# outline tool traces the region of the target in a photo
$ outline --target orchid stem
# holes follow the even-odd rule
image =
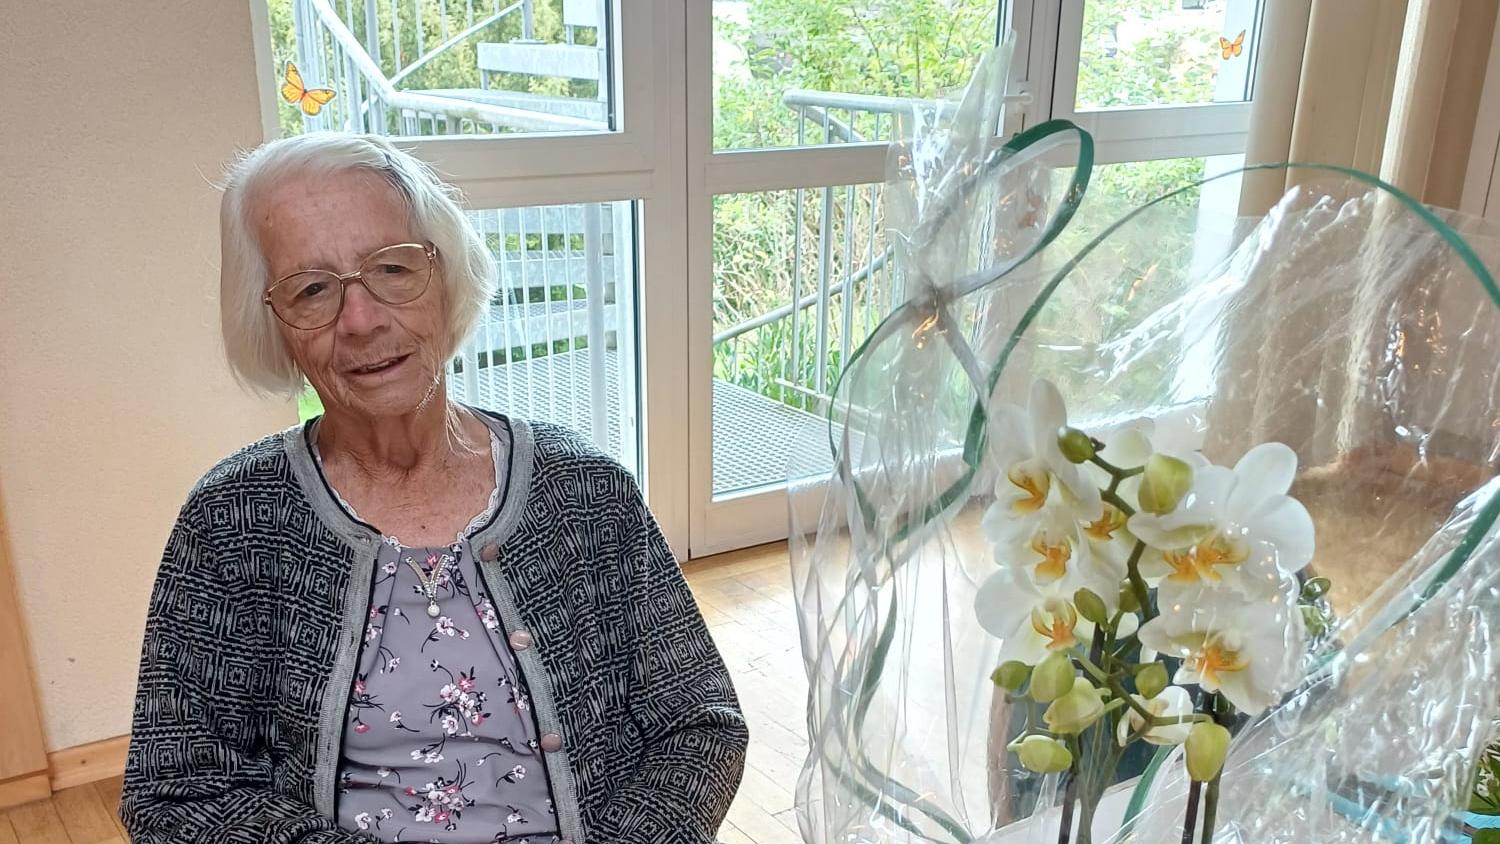
[[[1208,784],[1206,791],[1203,825],[1201,844],[1212,844],[1216,821],[1217,807],[1220,791],[1220,784],[1223,771],[1222,766]],[[1222,696],[1216,692],[1211,699],[1208,707],[1212,720],[1217,724],[1224,709]]]
[[[1078,790],[1080,769],[1080,761],[1079,754],[1074,752],[1074,761],[1069,770],[1069,782],[1065,792],[1059,829],[1058,844],[1069,844],[1073,822],[1073,812]],[[1077,750],[1076,744],[1070,740],[1069,744],[1074,745],[1073,750]]]
[[[1135,509],[1130,506],[1124,499],[1119,496],[1112,485],[1109,489],[1101,490],[1101,498],[1103,500],[1122,512],[1127,517],[1135,515]]]
[[[1127,562],[1128,579],[1141,611],[1144,618],[1148,622],[1155,617],[1156,613],[1150,602],[1148,588],[1139,571],[1139,562],[1144,553],[1146,546],[1144,542],[1138,540]]]
[[[1116,466],[1101,457],[1096,453],[1088,460],[1103,469],[1118,481],[1144,472],[1144,466],[1128,469]]]
[[[1202,783],[1194,779],[1190,786],[1182,840],[1182,844],[1193,844],[1193,836],[1195,830]]]

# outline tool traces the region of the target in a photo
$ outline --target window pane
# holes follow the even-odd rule
[[[982,51],[996,44],[998,0],[857,0],[835,3],[812,0],[713,0],[713,42],[715,114],[714,149],[733,149],[890,140],[894,98],[931,98],[965,85]]]
[[[274,62],[273,70],[282,134],[289,135],[312,130],[335,130],[401,136],[472,135],[543,132],[612,132],[615,110],[608,73],[611,45],[607,25],[607,0],[268,0]]]
[[[855,186],[726,195],[714,198],[713,494],[717,495],[784,483],[789,451],[806,445],[805,430],[821,399],[831,394],[846,359],[902,296],[895,289],[881,222],[880,185]],[[829,462],[826,450],[801,456],[804,466]]]
[[[1173,106],[1247,101],[1250,91],[1256,1],[1250,0],[1089,0],[1085,3],[1075,106],[1080,111],[1136,106]]]
[[[500,280],[499,289],[475,331],[453,362],[449,378],[449,397],[527,419],[553,422],[577,431],[639,476],[639,407],[635,305],[636,277],[634,202],[625,201],[469,212],[496,259]]]
[[[1241,179],[1233,174],[1184,191],[1161,202],[1150,214],[1154,225],[1131,227],[1132,239],[1108,238],[1091,254],[1087,268],[1057,288],[1058,303],[1047,308],[1035,329],[1040,344],[1053,349],[1078,348],[1079,339],[1118,335],[1118,325],[1142,325],[1184,296],[1186,281],[1207,278],[1235,242]],[[1108,225],[1172,190],[1241,168],[1243,154],[1121,163],[1094,167],[1083,207],[1073,225],[1062,236],[1054,261],[1072,257]],[[1113,384],[1112,391],[1097,391],[1075,409],[1080,418],[1103,417],[1124,408],[1141,411],[1166,394],[1188,399],[1211,391],[1218,336],[1195,336],[1193,349],[1174,349],[1158,344],[1145,353],[1159,358],[1155,380]],[[1038,363],[1038,375],[1078,390],[1121,350],[1096,350],[1101,357],[1084,366],[1077,357],[1058,354]],[[1144,380],[1151,367],[1134,368]]]

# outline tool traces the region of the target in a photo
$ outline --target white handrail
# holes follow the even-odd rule
[[[389,81],[393,86],[446,50],[525,5],[523,0],[517,1],[475,24],[459,32],[410,64],[402,68]]]

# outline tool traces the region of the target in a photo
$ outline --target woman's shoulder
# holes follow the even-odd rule
[[[518,434],[530,439],[532,454],[532,473],[535,481],[545,487],[565,480],[606,479],[613,483],[623,483],[622,491],[635,489],[633,475],[616,459],[603,451],[588,438],[574,430],[558,424],[541,421],[513,422]]]
[[[538,457],[554,462],[564,462],[590,464],[611,464],[618,465],[616,461],[601,450],[590,440],[580,433],[558,424],[540,421],[532,421],[525,423],[529,428]]]
[[[221,499],[227,496],[239,496],[247,492],[260,492],[271,496],[296,485],[285,445],[287,436],[300,436],[303,426],[299,425],[267,436],[243,446],[220,460],[199,478],[189,493],[188,503],[202,502],[208,499]]]

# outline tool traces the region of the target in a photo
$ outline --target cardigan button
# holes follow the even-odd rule
[[[493,562],[497,560],[499,556],[499,550],[497,545],[491,544],[484,545],[480,551],[480,559],[486,562]]]
[[[560,735],[553,733],[548,733],[540,737],[540,746],[542,750],[548,753],[555,753],[561,750],[563,745],[563,741]]]
[[[529,648],[533,642],[533,637],[527,630],[516,630],[509,635],[508,640],[510,645],[514,651],[523,651]]]

